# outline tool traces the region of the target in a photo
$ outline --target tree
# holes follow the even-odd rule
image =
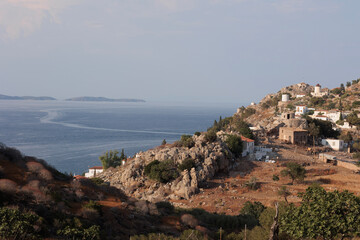
[[[287,163],[286,169],[282,170],[281,173],[282,176],[288,176],[290,177],[292,181],[291,184],[293,184],[295,180],[302,181],[303,181],[306,176],[306,172],[305,168],[298,164],[299,163],[289,162],[291,163]]]
[[[340,87],[341,91],[344,92],[345,90],[344,84],[341,84]]]
[[[245,215],[253,216],[255,219],[259,220],[259,218],[261,214],[265,209],[265,206],[260,202],[256,201],[253,203],[249,201],[246,201],[244,205],[240,211],[240,214]]]
[[[338,239],[351,238],[359,235],[360,229],[360,198],[355,196],[347,191],[341,192],[337,191],[331,192],[326,192],[321,186],[315,185],[308,188],[305,193],[298,195],[303,199],[301,204],[298,208],[291,204],[281,219],[281,229],[292,237],[291,239]]]
[[[287,197],[291,195],[290,191],[288,190],[286,186],[281,186],[278,191],[278,195],[282,197],[284,197],[285,202],[288,203]]]
[[[225,142],[227,145],[229,149],[235,156],[236,157],[240,157],[242,153],[243,149],[243,145],[242,140],[240,136],[232,135],[228,135],[226,140]]]
[[[315,137],[318,137],[320,133],[320,128],[318,125],[317,127],[315,123],[310,123],[308,129],[309,133],[313,138],[313,147],[315,147]]]
[[[165,139],[164,138],[161,144],[162,145],[166,145],[167,143]]]
[[[187,135],[185,134],[181,136],[180,142],[183,147],[192,148],[195,144],[195,143],[191,135]]]
[[[353,140],[352,136],[350,132],[345,132],[343,131],[339,137],[339,139],[340,139],[347,143],[351,142]]]
[[[118,155],[119,152],[116,150],[112,150],[105,152],[103,155],[99,156],[99,160],[100,160],[104,169],[106,169],[110,167],[115,167],[121,165],[121,159]],[[122,152],[123,154],[123,151]]]
[[[205,140],[208,142],[212,142],[216,141],[217,137],[216,132],[214,129],[210,129],[212,130],[207,131],[205,135]]]
[[[350,87],[351,86],[351,82],[348,81],[346,84],[346,87]]]

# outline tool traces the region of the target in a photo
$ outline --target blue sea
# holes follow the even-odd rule
[[[144,151],[159,145],[164,138],[169,143],[179,139],[182,134],[192,134],[197,131],[205,131],[220,116],[224,117],[233,115],[241,104],[203,104],[153,103],[149,102],[143,103],[90,102],[42,101],[0,100],[0,141],[10,147],[15,147],[25,154],[43,159],[60,171],[69,173],[80,174],[87,170],[89,166],[102,165],[97,158],[107,150],[119,150],[124,149],[127,155],[131,156],[140,151]]]

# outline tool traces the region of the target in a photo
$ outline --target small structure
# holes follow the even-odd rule
[[[328,147],[329,147],[334,150],[338,151],[342,151],[344,148],[344,142],[343,140],[335,139],[322,139],[322,145]]]
[[[298,94],[297,93],[296,98],[302,98],[306,96],[306,94]]]
[[[289,112],[285,112],[281,114],[281,119],[287,120],[292,119],[296,118],[295,117],[295,113]]]
[[[101,166],[96,166],[89,168],[89,172],[87,173],[85,173],[85,177],[89,178],[96,177],[96,175],[103,172],[103,167]]]
[[[326,121],[328,121],[328,117],[324,115],[313,115],[312,118],[315,119]]]
[[[242,142],[243,142],[243,146],[242,157],[244,157],[248,155],[249,154],[255,153],[254,152],[255,147],[254,142],[255,144],[254,140],[241,136]]]
[[[338,127],[340,127],[342,129],[351,129],[356,130],[357,128],[357,127],[350,124],[349,122],[345,121],[343,125],[338,125]]]
[[[328,95],[328,91],[322,91],[321,89],[321,85],[319,84],[317,84],[314,89],[314,92],[311,93],[312,96],[317,97],[322,97]]]
[[[249,105],[254,106],[257,104],[255,102],[250,102],[252,103]]]
[[[307,139],[308,131],[303,129],[297,128],[284,127],[280,127],[279,130],[279,138],[281,141],[288,142],[294,144],[299,144],[304,145],[307,143]]]
[[[287,102],[291,99],[290,98],[289,94],[282,94],[282,102]]]
[[[303,105],[298,105],[297,104],[296,109],[295,115],[303,115],[308,112],[307,106]]]

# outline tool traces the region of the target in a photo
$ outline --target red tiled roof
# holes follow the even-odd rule
[[[96,166],[89,168],[90,169],[103,169],[103,167],[101,166]]]
[[[254,142],[254,140],[241,136],[242,141],[250,142]]]
[[[86,177],[79,175],[75,175],[74,178],[77,179],[86,179]]]

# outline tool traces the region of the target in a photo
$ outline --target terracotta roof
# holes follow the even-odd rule
[[[75,175],[74,178],[77,179],[86,179],[86,177],[79,175]]]
[[[250,142],[254,142],[254,140],[241,136],[242,141]]]
[[[96,166],[89,168],[90,169],[103,169],[103,167],[101,166]]]
[[[316,85],[317,87],[321,87],[321,85],[319,84]]]

